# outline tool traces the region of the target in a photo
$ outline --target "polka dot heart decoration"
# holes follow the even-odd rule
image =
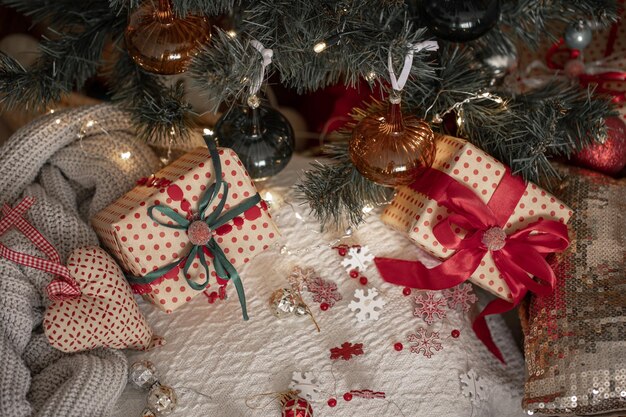
[[[94,349],[98,347],[147,349],[153,342],[152,332],[140,311],[122,271],[113,259],[105,251],[98,247],[86,247],[74,250],[68,258],[67,267],[80,289],[80,294],[76,297],[53,301],[48,307],[44,316],[43,327],[48,340],[53,347],[65,352],[75,352]]]

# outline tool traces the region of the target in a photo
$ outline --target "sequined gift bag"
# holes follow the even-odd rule
[[[626,415],[626,179],[618,180],[577,168],[560,168],[562,176],[567,179],[563,185],[560,196],[575,212],[569,223],[572,243],[569,249],[555,258],[554,269],[557,276],[556,290],[550,297],[531,297],[525,331],[525,349],[527,373],[524,406],[529,412],[550,415],[586,415],[619,416]]]

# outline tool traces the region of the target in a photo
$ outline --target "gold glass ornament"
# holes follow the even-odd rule
[[[173,12],[171,0],[146,0],[134,11],[129,15],[129,22],[125,34],[126,46],[129,54],[137,64],[147,71],[159,74],[175,74],[184,72],[192,57],[196,55],[200,47],[210,40],[211,25],[205,16],[191,15],[184,18],[177,17]]]
[[[366,178],[381,185],[390,186],[406,185],[412,183],[423,168],[432,166],[436,153],[434,133],[425,121],[414,116],[403,116],[399,97],[392,97],[386,110],[376,111],[370,114],[358,111],[363,118],[354,128],[349,145],[349,155],[352,162],[360,173]]]

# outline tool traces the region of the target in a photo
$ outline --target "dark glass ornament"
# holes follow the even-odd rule
[[[215,128],[215,136],[220,146],[233,149],[238,155],[251,177],[256,180],[264,180],[276,174],[286,167],[292,156],[295,144],[294,132],[289,122],[281,113],[269,106],[257,103],[250,105],[243,105],[233,108],[220,119]]]
[[[495,26],[500,17],[500,0],[424,0],[421,7],[421,11],[424,16],[424,22],[434,35],[445,40],[456,42],[466,42],[479,38]]]

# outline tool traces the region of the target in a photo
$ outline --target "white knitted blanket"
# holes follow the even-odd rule
[[[357,323],[348,305],[359,282],[348,277],[337,253],[328,247],[339,235],[319,232],[319,224],[294,200],[289,188],[309,161],[297,157],[287,170],[264,186],[263,197],[268,190],[277,202],[272,210],[283,235],[279,242],[240,270],[249,300],[250,322],[243,322],[232,287],[229,300],[210,305],[202,295],[169,316],[140,300],[140,305],[157,334],[165,336],[169,344],[150,352],[127,352],[130,362],[144,358],[155,362],[164,382],[179,392],[179,408],[172,416],[279,416],[279,406],[268,397],[251,398],[258,394],[287,390],[293,371],[312,371],[319,383],[320,399],[312,403],[317,416],[507,416],[523,415],[520,404],[524,372],[522,358],[501,319],[491,321],[494,336],[509,364],[502,367],[471,333],[469,315],[449,311],[446,319],[429,326],[413,315],[414,301],[402,295],[402,289],[382,282],[372,265],[364,273],[387,302],[378,321]],[[73,248],[98,242],[86,219],[132,187],[135,179],[153,172],[159,163],[151,152],[132,138],[129,122],[123,113],[106,105],[47,116],[16,133],[0,151],[0,202],[13,203],[23,195],[34,195],[38,201],[28,214],[31,221],[56,246],[64,260]],[[139,416],[147,395],[128,386],[116,401],[125,384],[127,361],[122,353],[103,349],[68,356],[52,349],[39,329],[45,302],[42,292],[50,278],[47,274],[22,268],[0,259],[0,416],[104,416],[115,405],[114,417]],[[320,276],[338,284],[343,299],[325,313],[305,294],[322,330],[318,335],[308,318],[277,319],[268,311],[268,296],[276,289],[287,286],[286,277],[294,266],[314,267]],[[405,237],[381,224],[375,211],[348,243],[366,244],[374,255],[410,258],[424,256]],[[421,327],[439,334],[443,348],[430,358],[410,352],[407,336]],[[346,342],[363,343],[364,355],[332,364],[329,349]],[[19,251],[36,254],[30,243],[13,231],[1,237],[2,242]],[[386,399],[341,399],[344,391],[367,389],[385,392]],[[332,395],[339,401],[334,409],[325,404]],[[461,330],[458,340],[449,336],[453,329]],[[393,347],[399,341],[405,348],[399,353]]]
[[[158,160],[148,147],[135,140],[127,115],[111,106],[101,105],[52,114],[37,120],[16,132],[0,150],[0,203],[13,204],[23,196],[34,196],[38,202],[29,210],[28,217],[34,226],[55,246],[63,260],[76,247],[98,244],[97,237],[87,223],[90,216],[113,201],[131,187],[136,179],[152,172],[158,167]],[[79,354],[64,354],[49,345],[40,326],[47,301],[43,291],[52,276],[40,271],[22,267],[0,258],[0,416],[15,417],[29,416],[68,417],[104,416],[108,414],[126,383],[127,363],[123,352],[101,349]],[[42,256],[27,239],[14,230],[0,237],[0,241],[16,251]]]
[[[494,337],[509,363],[503,367],[472,334],[470,316],[459,312],[448,312],[446,319],[427,326],[424,321],[413,315],[415,304],[411,297],[404,297],[401,288],[383,282],[372,265],[363,273],[369,280],[368,286],[378,288],[386,302],[378,321],[358,323],[348,307],[355,289],[362,288],[358,281],[350,278],[341,264],[342,258],[328,246],[339,236],[335,233],[319,233],[319,225],[303,206],[294,201],[289,187],[297,180],[298,172],[311,161],[296,157],[287,170],[262,187],[262,197],[269,191],[277,202],[271,210],[282,233],[281,240],[240,270],[248,298],[250,322],[243,322],[235,291],[229,287],[230,299],[210,305],[204,296],[198,296],[187,305],[168,315],[142,300],[139,304],[156,332],[167,339],[167,345],[149,352],[129,352],[129,363],[143,359],[152,361],[161,375],[162,382],[175,388],[179,394],[179,408],[171,416],[201,417],[280,416],[280,408],[269,396],[253,398],[257,394],[286,391],[294,371],[312,372],[319,382],[320,400],[313,403],[315,417],[375,416],[448,417],[522,417],[521,402],[524,374],[522,357],[502,319],[497,318],[491,322]],[[322,330],[318,334],[307,317],[292,317],[280,320],[272,316],[267,301],[274,290],[288,286],[286,278],[294,266],[314,268],[320,276],[338,284],[343,300],[324,313],[306,292],[306,298]],[[424,255],[403,236],[382,224],[376,209],[348,243],[367,245],[374,255],[413,258]],[[443,349],[434,353],[430,359],[420,354],[411,353],[407,335],[415,332],[419,326],[439,333]],[[146,394],[127,386],[113,415],[119,417],[138,416],[145,403]],[[364,354],[347,361],[340,360],[333,364],[329,357],[331,348],[340,346],[344,342],[363,343]],[[347,403],[341,396],[348,390],[385,391],[386,399],[354,399]],[[326,402],[332,395],[337,399],[338,405],[332,409]],[[461,330],[459,339],[449,337],[453,329]],[[399,341],[405,347],[400,353],[393,348]]]

